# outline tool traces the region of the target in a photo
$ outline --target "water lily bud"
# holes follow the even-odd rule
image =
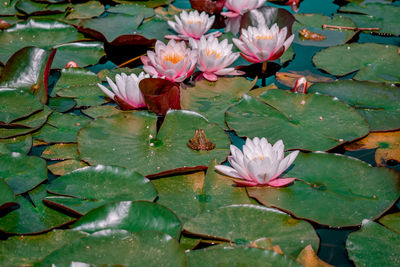
[[[295,83],[291,90],[293,92],[295,92],[305,94],[307,93],[308,85],[306,78],[303,76],[297,79],[296,79]]]
[[[71,61],[67,63],[65,67],[66,69],[69,68],[78,68],[79,67],[78,63],[75,62],[75,61]]]

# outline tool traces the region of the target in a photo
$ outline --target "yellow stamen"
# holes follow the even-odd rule
[[[174,64],[178,63],[179,62],[185,58],[180,54],[174,53],[175,52],[167,54],[164,57],[164,61],[169,61],[173,63]]]
[[[187,19],[186,24],[193,24],[200,23],[201,26],[203,23],[202,21],[198,20],[188,20]]]
[[[259,158],[261,160],[265,159],[264,158],[264,156],[257,156],[257,158]]]
[[[275,38],[275,36],[271,35],[273,36],[265,35],[258,35],[260,36],[256,36],[256,40],[261,40],[259,39],[268,40],[266,39],[271,40]]]
[[[211,55],[215,55],[217,59],[218,58],[221,57],[221,53],[218,52],[214,50],[211,50],[207,48],[206,51],[206,53],[207,57]]]

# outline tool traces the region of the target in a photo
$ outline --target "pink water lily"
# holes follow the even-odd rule
[[[256,9],[257,8],[261,6],[265,3],[265,0],[227,0],[225,3],[225,7],[230,11],[222,12],[221,11],[221,15],[227,17],[226,21],[226,26],[225,31],[228,32],[233,32],[231,33],[236,34],[239,32],[241,20],[242,15],[250,10]]]
[[[232,44],[228,44],[228,40],[225,39],[219,43],[218,39],[212,36],[207,38],[203,36],[198,43],[194,39],[190,39],[190,43],[192,47],[196,49],[198,54],[198,59],[197,68],[201,71],[204,78],[210,81],[215,81],[219,78],[216,76],[231,75],[240,75],[244,74],[244,72],[236,70],[232,67],[228,67],[240,56],[239,53],[232,53]]]
[[[169,20],[168,23],[179,35],[170,35],[164,36],[168,39],[183,40],[187,40],[191,38],[198,40],[211,28],[215,20],[215,16],[208,16],[204,11],[200,13],[196,10],[188,13],[185,10],[181,12],[179,17],[175,14],[175,22]],[[214,32],[207,35],[220,35],[220,32]]]
[[[197,58],[197,52],[186,47],[185,42],[177,42],[174,40],[170,40],[166,46],[162,41],[157,41],[155,45],[155,52],[151,51],[147,51],[147,56],[142,56],[141,59],[144,66],[143,68],[146,72],[154,77],[162,77],[173,82],[182,82],[192,74],[196,66]]]
[[[243,147],[243,152],[235,146],[231,145],[230,149],[232,155],[227,158],[232,167],[221,165],[216,166],[217,170],[229,176],[240,179],[241,180],[234,180],[235,183],[241,186],[249,186],[266,185],[276,187],[280,187],[285,186],[293,182],[296,178],[278,178],[286,169],[290,167],[298,155],[299,151],[294,151],[284,158],[284,145],[282,140],[277,141],[273,146],[269,143],[266,138],[260,138],[256,137],[252,140],[247,138],[245,145]]]
[[[269,29],[267,26],[262,24],[258,27],[248,27],[247,29],[243,29],[241,34],[240,39],[233,39],[233,41],[238,48],[242,51],[241,55],[248,61],[253,63],[257,63],[265,61],[270,61],[275,60],[282,56],[285,51],[289,48],[294,38],[293,34],[287,38],[287,28],[285,27],[280,30],[276,23]]]
[[[111,91],[101,84],[97,84],[102,91],[109,97],[114,100],[124,108],[129,109],[134,109],[141,108],[146,106],[143,96],[139,88],[139,82],[145,78],[149,78],[149,75],[142,72],[138,76],[135,74],[128,75],[124,73],[120,75],[118,74],[115,76],[116,84],[108,77],[106,78],[112,90]]]

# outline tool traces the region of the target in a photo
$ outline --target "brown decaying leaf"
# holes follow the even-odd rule
[[[309,245],[303,249],[299,254],[296,260],[299,263],[305,267],[331,267],[333,266],[321,260],[317,255],[313,249],[311,245]]]
[[[318,41],[322,41],[327,38],[325,37],[327,36],[310,31],[305,28],[299,31],[299,35],[300,39],[305,40]]]
[[[0,19],[0,30],[4,30],[10,27],[11,27],[11,23],[10,25],[7,21]]]
[[[273,245],[273,244],[270,238],[261,238],[252,242],[250,246],[248,247],[252,247],[257,248],[270,250],[282,255],[284,255],[284,254],[279,245]]]
[[[320,82],[330,82],[334,80],[331,78],[314,74],[308,71],[299,72],[291,71],[289,72],[277,72],[275,76],[276,76],[276,80],[285,85],[292,88],[295,83],[297,79],[303,76],[306,78],[307,82],[307,88],[309,88],[313,83]]]
[[[156,14],[165,20],[174,20],[174,16],[177,15],[182,12],[182,9],[176,7],[171,4],[167,7],[158,7],[155,9],[154,10],[155,14]]]
[[[386,161],[392,160],[400,162],[400,131],[395,131],[393,132],[377,132],[371,133],[366,137],[360,140],[345,146],[345,150],[351,151],[363,149],[373,149],[377,148],[375,155],[375,159],[377,166],[385,166]]]

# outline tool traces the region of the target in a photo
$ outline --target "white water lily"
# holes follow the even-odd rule
[[[286,169],[290,167],[298,155],[299,151],[294,151],[284,158],[284,145],[282,140],[277,141],[273,146],[269,143],[266,138],[260,138],[256,137],[252,140],[247,138],[245,145],[243,147],[243,152],[235,146],[231,145],[230,149],[232,155],[227,158],[232,167],[230,167],[223,165],[217,165],[216,169],[225,174],[242,180],[234,180],[235,183],[242,186],[247,186],[266,185],[276,187],[281,187],[289,184],[293,182],[296,178],[278,178]]]
[[[188,13],[185,10],[180,13],[179,17],[175,14],[175,22],[169,20],[168,23],[179,35],[170,35],[164,36],[168,39],[183,40],[187,40],[191,38],[198,40],[211,28],[215,20],[215,16],[209,16],[204,11],[200,13],[196,10]],[[207,35],[221,34],[218,32],[214,32]]]
[[[193,39],[189,39],[191,47],[197,50],[198,55],[198,59],[197,68],[201,71],[204,78],[210,81],[215,81],[219,78],[216,76],[231,75],[239,75],[244,74],[244,72],[236,70],[233,67],[227,68],[240,56],[239,53],[232,53],[232,44],[228,44],[228,40],[225,39],[219,43],[218,39],[212,36],[208,37],[202,36],[199,42],[197,42]]]
[[[141,72],[138,77],[135,73],[128,76],[128,75],[123,72],[120,76],[118,73],[115,77],[116,85],[108,76],[106,78],[112,90],[111,91],[101,84],[97,84],[104,93],[109,97],[114,100],[119,104],[121,104],[126,108],[135,109],[139,108],[146,107],[146,104],[142,94],[139,88],[139,82],[145,78],[150,78],[150,75]]]

